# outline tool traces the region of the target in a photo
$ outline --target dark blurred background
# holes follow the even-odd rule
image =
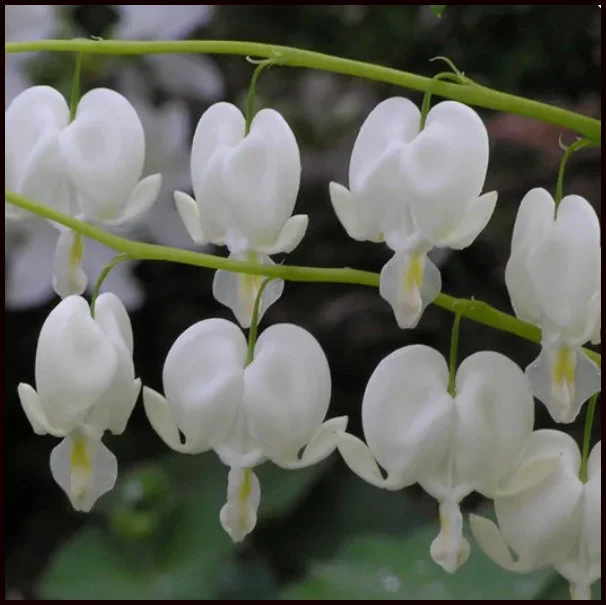
[[[322,465],[292,474],[263,467],[260,472],[263,495],[258,527],[241,546],[234,547],[219,526],[218,512],[225,496],[227,471],[209,454],[192,457],[172,455],[148,425],[141,405],[137,405],[124,436],[104,440],[120,461],[118,488],[100,500],[89,517],[75,513],[49,473],[48,457],[57,440],[34,435],[18,401],[16,387],[20,381],[33,383],[37,334],[55,299],[39,306],[6,310],[6,593],[8,598],[246,599],[483,598],[566,598],[560,582],[547,572],[524,578],[506,573],[474,552],[468,566],[451,578],[429,561],[429,544],[437,532],[437,503],[416,487],[396,493],[378,491],[352,475],[335,454]],[[194,38],[246,40],[288,45],[371,62],[429,76],[444,69],[429,59],[447,55],[467,76],[484,85],[600,117],[601,12],[594,6],[448,6],[440,19],[426,6],[338,6],[216,6],[205,21],[185,35]],[[358,79],[299,69],[273,68],[261,77],[257,104],[281,110],[293,129],[302,149],[303,177],[296,212],[310,214],[310,227],[302,244],[287,259],[288,264],[345,267],[379,271],[391,254],[384,245],[356,243],[348,238],[333,213],[328,194],[329,180],[346,184],[349,156],[357,131],[372,107],[389,96],[403,95],[420,104],[421,94]],[[262,326],[289,321],[312,331],[326,351],[334,380],[330,416],[348,414],[351,430],[359,434],[361,396],[370,375],[383,356],[406,344],[425,343],[447,353],[453,316],[432,305],[415,331],[398,330],[390,308],[374,290],[360,286],[288,283],[281,299],[266,314]],[[479,109],[491,136],[491,157],[485,190],[499,190],[498,208],[485,231],[467,251],[440,256],[444,293],[477,298],[511,313],[504,276],[515,212],[525,192],[540,185],[553,193],[560,154],[558,138],[570,143],[575,135],[549,124]],[[158,262],[137,264],[133,273],[145,296],[140,307],[131,313],[135,337],[135,367],[144,384],[160,390],[163,359],[177,336],[193,323],[208,317],[233,317],[211,297],[212,271]],[[464,320],[461,331],[460,359],[483,348],[506,353],[523,368],[538,355],[538,346]],[[54,36],[97,35],[111,37],[121,13],[112,6],[63,7]],[[600,150],[583,150],[570,159],[563,191],[586,196],[600,214]],[[222,81],[221,98],[243,106],[253,68],[241,57],[212,57]],[[68,55],[36,55],[27,65],[29,79],[66,88],[72,73]],[[84,80],[89,87],[112,83],[120,61],[146,75],[142,60],[91,58]],[[186,91],[181,96],[192,126],[212,101]],[[147,92],[149,102],[160,106],[172,93],[152,85]],[[542,405],[537,405],[537,428],[554,427]],[[580,442],[584,416],[568,428]],[[482,505],[480,496],[466,498],[465,511]],[[593,440],[601,438],[599,406]]]

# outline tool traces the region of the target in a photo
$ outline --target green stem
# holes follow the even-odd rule
[[[431,85],[434,94],[472,105],[533,118],[572,130],[591,140],[592,144],[599,145],[601,141],[601,121],[596,119],[543,103],[476,85],[468,86],[444,82],[434,82],[429,78],[390,68],[289,47],[252,42],[199,40],[175,41],[126,41],[73,39],[75,40],[51,40],[5,43],[5,53],[40,51],[59,52],[84,52],[93,54],[124,55],[191,53],[224,54],[266,57],[274,59],[276,64],[321,70],[379,81],[425,92]]]
[[[566,165],[571,155],[576,151],[590,144],[590,142],[586,139],[578,139],[566,148],[560,163],[557,180],[555,195],[555,205],[556,211],[563,196],[563,182]]]
[[[426,90],[421,107],[421,111],[420,132],[424,129],[429,111],[430,109],[431,99],[433,92],[432,87],[430,87]],[[431,80],[434,82],[447,79],[460,83],[460,77],[457,73],[447,72],[443,72],[435,75]]]
[[[72,82],[72,86],[70,102],[70,122],[72,122],[75,118],[80,97],[80,78],[82,62],[82,53],[78,52],[76,55],[76,59],[74,75]]]
[[[259,313],[262,295],[267,285],[277,277],[270,277],[263,281],[256,296],[253,311],[250,330],[249,329],[247,352],[246,363],[247,367],[252,361],[254,356],[254,350],[257,338],[259,319]]]
[[[100,242],[113,249],[126,255],[133,260],[153,260],[173,262],[212,269],[219,269],[246,274],[280,278],[290,281],[304,282],[357,284],[372,287],[378,287],[380,277],[378,273],[353,269],[304,267],[283,265],[264,265],[250,262],[227,259],[208,254],[133,241],[111,234],[56,210],[29,200],[13,192],[6,190],[4,199],[14,205],[44,218],[61,224],[85,236]],[[444,293],[440,293],[433,304],[481,324],[489,326],[515,335],[535,343],[541,343],[541,329],[494,308],[484,302],[472,299],[459,299]],[[583,348],[585,354],[601,366],[601,354]]]
[[[100,292],[100,290],[105,280],[113,268],[119,263],[129,259],[128,254],[122,254],[115,257],[111,262],[104,266],[96,282],[92,293],[90,307],[91,316],[94,317],[96,301]]]
[[[268,59],[259,63],[254,72],[252,77],[248,95],[246,111],[245,132],[245,137],[250,132],[250,128],[254,114],[254,104],[256,93],[256,86],[262,71],[266,68],[272,65],[275,61]]]
[[[591,397],[588,404],[585,422],[583,443],[582,452],[582,458],[580,472],[580,478],[582,482],[587,482],[587,464],[590,451],[592,427],[599,393],[597,393]]]
[[[462,317],[458,310],[455,310],[455,316],[452,329],[451,336],[449,360],[449,380],[448,391],[453,398],[456,394],[455,389],[455,380],[457,365],[457,359],[460,325]]]

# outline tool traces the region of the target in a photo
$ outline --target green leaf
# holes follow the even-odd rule
[[[441,18],[442,14],[446,8],[447,5],[430,5],[431,10],[432,10],[436,17]]]
[[[347,473],[330,471],[314,496],[323,503],[319,506],[311,502],[299,511],[296,523],[289,526],[289,541],[277,540],[275,548],[279,550],[279,559],[288,559],[292,565],[306,565],[310,559],[326,558],[335,555],[342,543],[354,534],[370,533],[403,536],[427,522],[437,518],[437,503],[419,489],[412,488],[398,492],[376,489],[346,469]],[[296,548],[290,548],[291,543],[296,544]]]
[[[472,553],[467,562],[453,575],[448,574],[432,561],[429,554],[429,547],[439,530],[438,523],[430,523],[406,537],[380,536],[360,536],[347,541],[334,559],[329,562],[315,565],[308,577],[299,583],[291,586],[284,592],[282,598],[288,600],[320,599],[341,600],[522,600],[531,599],[547,587],[555,576],[555,572],[547,570],[525,575],[519,575],[505,571],[491,561],[472,544]]]
[[[107,519],[106,528],[88,525],[53,556],[53,560],[39,587],[43,599],[210,599],[225,591],[225,569],[240,569],[232,562],[237,548],[220,526],[219,511],[226,498],[228,468],[221,464],[214,455],[192,457],[170,455],[160,460],[141,465],[121,476],[115,489],[100,502],[97,512]],[[280,516],[294,506],[307,492],[325,467],[320,465],[299,471],[284,471],[266,463],[257,470],[262,488],[262,504],[259,511],[259,522]],[[265,569],[258,590],[268,592],[273,586],[272,576]],[[246,565],[238,574],[245,574]]]
[[[568,582],[560,576],[556,575],[551,582],[536,598],[536,600],[570,600],[570,590]],[[592,600],[601,600],[601,579],[592,585]]]

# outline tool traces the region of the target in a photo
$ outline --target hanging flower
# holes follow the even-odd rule
[[[586,484],[579,479],[581,457],[578,446],[569,435],[556,430],[540,430],[533,433],[527,444],[515,473],[495,497],[496,524],[489,520],[475,515],[470,515],[470,524],[474,538],[482,550],[498,564],[510,571],[525,573],[551,566],[570,583],[572,599],[591,599],[590,586],[601,577],[601,442],[595,445],[588,459]],[[512,558],[510,548],[517,554],[517,561]]]
[[[229,468],[227,502],[220,514],[221,523],[233,540],[239,542],[254,528],[260,497],[259,481],[251,469],[268,459],[283,468],[294,469],[314,464],[325,458],[335,449],[339,434],[345,430],[348,418],[339,416],[323,423],[331,396],[331,381],[328,363],[320,345],[312,335],[303,329],[291,324],[276,324],[263,332],[256,343],[251,361],[247,366],[247,343],[242,331],[234,324],[222,319],[210,319],[199,322],[188,329],[178,338],[169,352],[163,369],[163,380],[166,398],[148,388],[144,387],[144,405],[150,423],[165,443],[176,451],[192,454],[213,450]]]
[[[380,294],[392,307],[400,328],[412,328],[416,326],[424,310],[441,291],[441,273],[426,255],[434,247],[461,249],[468,247],[487,224],[497,202],[497,192],[481,194],[487,172],[489,149],[486,128],[477,114],[467,106],[453,101],[440,102],[428,113],[425,126],[421,131],[421,113],[409,99],[394,97],[379,104],[370,114],[360,130],[352,152],[349,172],[350,190],[336,183],[330,183],[331,200],[337,216],[351,238],[361,241],[385,242],[396,253],[381,271]]]
[[[554,200],[546,190],[537,187],[526,194],[519,208],[513,232],[511,255],[507,264],[505,278],[514,311],[519,318],[538,326],[542,329],[542,349],[538,357],[526,370],[535,396],[544,403],[555,422],[569,423],[575,420],[583,403],[601,389],[601,374],[598,366],[582,352],[581,347],[588,341],[599,344],[601,335],[601,253],[599,220],[591,205],[582,197],[575,195],[564,196],[556,211]]]
[[[90,91],[80,100],[74,120],[70,124],[70,110],[64,97],[52,87],[36,86],[26,90],[11,103],[5,114],[6,187],[31,199],[76,217],[109,226],[118,226],[134,220],[144,213],[156,199],[161,181],[159,173],[139,181],[143,167],[145,148],[143,128],[135,110],[125,98],[112,90],[101,88]]]
[[[433,560],[451,574],[469,557],[469,545],[462,535],[463,521],[459,506],[462,499],[474,490],[488,496],[495,494],[499,485],[515,468],[520,449],[531,433],[534,420],[534,406],[527,380],[520,368],[506,357],[494,352],[479,352],[465,359],[456,373],[454,396],[448,392],[449,374],[447,363],[438,351],[423,345],[412,345],[397,350],[381,361],[369,380],[362,403],[362,423],[367,444],[350,434],[342,434],[338,448],[348,466],[363,479],[378,487],[396,490],[418,483],[439,502],[441,530],[429,549]],[[386,470],[385,478],[376,462]]]
[[[249,134],[245,134],[245,118],[236,106],[226,103],[217,103],[207,110],[199,120],[193,139],[191,162],[192,181],[195,200],[187,194],[177,191],[175,197],[178,211],[192,239],[199,244],[209,243],[228,246],[230,258],[262,264],[273,264],[268,255],[291,252],[302,240],[308,224],[308,215],[291,215],[295,204],[300,182],[301,165],[297,142],[289,126],[278,112],[266,108],[257,113],[252,121]],[[213,292],[217,300],[232,309],[241,327],[250,327],[254,303],[261,284],[261,277],[217,270],[213,285]],[[282,294],[283,280],[274,280],[264,292],[261,300],[260,315]]]
[[[51,453],[50,466],[53,478],[65,492],[76,510],[88,512],[100,496],[113,488],[117,475],[117,462],[115,457],[100,441],[106,429],[120,435],[125,429],[140,390],[140,381],[135,379],[132,359],[133,339],[129,317],[120,300],[114,294],[106,293],[98,296],[93,319],[88,303],[81,297],[71,295],[59,303],[51,312],[42,327],[37,346],[35,367],[36,389],[25,383],[19,383],[18,394],[25,413],[35,433],[40,435],[49,434],[64,439]]]
[[[35,201],[81,219],[109,227],[118,227],[134,222],[148,210],[157,197],[161,182],[160,174],[154,174],[139,181],[143,167],[145,144],[143,128],[135,110],[124,97],[108,89],[95,89],[84,95],[78,105],[74,120],[70,122],[70,113],[67,103],[61,94],[48,86],[37,86],[26,90],[12,102],[5,114],[5,184],[7,188]],[[63,297],[84,292],[88,281],[81,268],[83,249],[81,237],[58,225],[61,232],[55,255],[55,285],[57,293]],[[10,204],[5,203],[7,219],[16,220],[25,218],[22,213],[14,213]]]

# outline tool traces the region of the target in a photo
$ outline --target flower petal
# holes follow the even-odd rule
[[[345,433],[340,436],[337,446],[340,454],[347,465],[351,470],[364,480],[374,486],[388,489],[399,490],[413,483],[407,482],[401,478],[394,475],[388,475],[388,477],[384,478],[379,467],[374,458],[371,452],[365,443],[356,437],[348,433]]]
[[[516,218],[513,231],[511,250],[511,255],[506,265],[505,280],[514,311],[519,318],[534,324],[538,326],[541,316],[541,311],[535,294],[533,281],[529,273],[528,266],[529,255],[532,249],[542,238],[554,221],[555,204],[551,195],[544,188],[535,188],[528,192],[522,200]]]
[[[57,437],[63,437],[66,432],[54,429],[49,425],[41,402],[35,390],[29,385],[21,382],[18,386],[18,394],[23,409],[35,433],[41,435],[50,434]]]
[[[534,402],[527,379],[522,370],[506,356],[490,351],[482,351],[474,354],[464,360],[457,371],[455,388],[456,392],[455,405],[457,414],[454,446],[455,466],[458,477],[474,486],[475,490],[489,497],[496,492],[497,488],[514,470],[521,450],[532,431],[534,422]]]
[[[69,207],[69,196],[56,196],[60,193],[68,193],[65,189],[66,182],[62,170],[57,146],[59,134],[69,123],[69,108],[63,96],[53,88],[46,86],[35,86],[25,90],[14,99],[5,112],[5,187],[43,204],[64,210]]]
[[[291,324],[278,324],[270,327],[261,334],[255,346],[253,359],[244,372],[245,389],[244,404],[252,433],[268,458],[278,461],[296,461],[300,449],[309,443],[322,423],[328,410],[331,394],[331,377],[327,359],[318,341],[307,330]]]
[[[198,448],[198,444],[187,439],[182,444],[180,438],[179,429],[171,411],[171,406],[167,400],[161,395],[152,389],[145,387],[143,389],[143,399],[146,415],[152,427],[160,437],[164,443],[174,450],[183,453],[189,453],[194,454],[206,451],[211,448],[206,444],[202,444]]]
[[[71,295],[82,295],[86,289],[88,281],[86,275],[81,266],[84,250],[84,245],[81,236],[71,231],[63,231],[57,241],[54,256],[54,273],[52,282],[55,292],[64,299]]]
[[[272,246],[265,248],[258,248],[257,251],[268,255],[283,253],[290,253],[299,245],[305,234],[310,218],[306,215],[295,215],[288,219],[281,230],[276,241]]]
[[[553,419],[560,423],[572,423],[577,417],[584,402],[601,390],[601,369],[578,348],[573,350],[566,347],[559,347],[543,346],[539,355],[525,370],[533,393],[546,407]]]
[[[200,223],[207,239],[212,242],[225,237],[225,231],[231,224],[231,210],[225,202],[224,184],[223,179],[225,159],[228,150],[238,145],[244,138],[245,119],[239,109],[230,103],[221,102],[213,105],[203,113],[197,124],[193,139],[190,163],[194,195],[199,208]]]
[[[465,563],[469,556],[470,552],[470,545],[466,538],[463,537],[463,519],[460,508],[458,503],[451,501],[444,501],[439,504],[439,512],[441,528],[439,534],[433,541],[430,547],[430,554],[434,562],[438,564],[446,572],[452,574],[461,566]]]
[[[392,97],[378,104],[370,113],[361,128],[352,151],[349,172],[350,188],[355,194],[380,161],[381,156],[390,148],[399,147],[410,142],[418,135],[420,126],[420,111],[409,99],[398,97]],[[358,208],[366,213],[370,213],[372,208]],[[370,222],[364,219],[364,223]]]
[[[483,552],[491,559],[506,570],[519,573],[527,573],[536,569],[529,562],[525,562],[520,559],[518,561],[514,561],[508,546],[504,539],[502,534],[496,524],[490,520],[471,513],[469,518],[471,531],[475,541]]]
[[[106,429],[115,434],[121,434],[125,429],[139,394],[141,386],[141,381],[134,378],[134,367],[132,359],[133,345],[133,338],[130,320],[123,304],[114,293],[106,293],[99,296],[95,305],[95,320],[113,344],[118,356],[118,367],[111,386],[101,398],[85,421],[87,425],[95,426],[102,431]]]
[[[559,459],[559,469],[554,473],[549,474],[547,479],[509,497],[499,497],[495,499],[495,508],[499,525],[508,544],[517,552],[521,559],[527,561],[534,567],[553,564],[566,558],[575,546],[579,533],[581,520],[583,485],[578,477],[580,458],[578,447],[571,437],[559,431],[541,430],[533,433],[527,443],[520,468],[532,458],[556,455]]]
[[[492,216],[497,202],[498,194],[495,190],[482,195],[471,205],[466,214],[463,215],[462,219],[451,232],[444,239],[432,242],[437,246],[451,248],[459,251],[471,245],[476,238],[484,229]]]
[[[593,208],[584,198],[574,195],[564,197],[558,208],[556,221],[530,253],[528,261],[528,270],[542,315],[543,327],[557,330],[569,346],[579,346],[589,339],[594,328],[595,319],[587,316],[591,298],[601,289],[601,268],[600,229],[599,220]]]
[[[217,301],[231,309],[239,324],[244,328],[250,328],[255,301],[261,286],[265,278],[260,275],[241,274],[231,271],[217,270],[213,282],[213,295]],[[281,297],[284,287],[284,281],[280,279],[271,281],[264,290],[260,301],[258,321],[260,321],[269,307]],[[269,265],[275,264],[268,256],[252,254],[252,262]],[[251,255],[247,253],[231,253],[228,259],[247,261],[251,262]]]
[[[189,195],[179,191],[174,191],[174,198],[177,211],[189,235],[196,244],[201,245],[207,243],[203,230],[200,223],[200,212],[195,200]]]
[[[37,393],[43,403],[46,416],[50,425],[66,432],[77,426],[110,386],[114,378],[118,362],[118,357],[115,350],[95,321],[91,318],[88,304],[82,297],[70,296],[58,304],[51,312],[42,327],[37,346],[35,370]]]
[[[381,272],[379,290],[380,294],[391,306],[399,327],[403,329],[412,329],[417,325],[425,309],[437,296],[441,289],[441,275],[439,270],[426,255],[412,255],[405,252],[397,252],[384,266]]]
[[[50,467],[54,479],[67,495],[74,509],[83,512],[89,512],[99,497],[113,488],[117,477],[118,467],[116,458],[100,441],[87,437],[80,433],[72,433],[64,438],[61,443],[52,450],[50,458]]]
[[[121,94],[103,87],[86,93],[79,102],[75,119],[62,133],[60,138],[61,152],[70,180],[78,190],[78,201],[84,217],[97,221],[114,221],[124,212],[125,206],[141,176],[144,161],[145,141],[143,127],[133,106]]]
[[[243,332],[234,324],[222,319],[209,319],[195,324],[183,332],[177,339],[168,353],[163,370],[163,380],[166,397],[171,407],[171,414],[180,430],[184,433],[187,442],[200,451],[221,444],[233,424],[237,410],[242,403],[244,384],[244,369],[247,347]]]
[[[451,396],[447,393],[448,379],[448,368],[442,355],[432,348],[422,345],[412,345],[397,350],[382,360],[371,376],[365,391],[362,406],[362,416],[364,432],[370,450],[379,463],[389,474],[402,478],[403,483],[413,483],[436,467],[445,455],[449,446],[452,423],[455,408]]]
[[[142,218],[153,205],[156,201],[160,190],[162,179],[160,174],[155,174],[142,179],[134,188],[120,214],[112,219],[103,220],[102,223],[108,226],[119,226],[133,223]]]
[[[273,462],[283,468],[292,469],[298,469],[307,467],[317,463],[329,456],[336,448],[347,427],[348,419],[347,415],[330,419],[322,424],[314,434],[308,444],[303,451],[300,457],[294,460],[286,459],[273,460]]]
[[[481,119],[473,109],[461,103],[453,101],[444,101],[434,106],[428,114],[425,127],[404,150],[401,160],[401,195],[409,204],[417,229],[433,243],[439,242],[455,231],[469,212],[473,212],[473,205],[479,196],[486,177],[489,151],[487,131]]]
[[[253,117],[249,133],[242,142],[226,153],[223,169],[223,182],[226,200],[230,210],[230,218],[234,226],[250,243],[252,248],[257,249],[274,245],[284,225],[291,215],[295,204],[300,184],[301,164],[298,146],[294,134],[282,116],[276,111],[264,108]]]
[[[239,543],[254,529],[257,519],[257,512],[261,495],[260,483],[257,477],[250,468],[230,468],[228,479],[227,501],[220,511],[220,517],[221,525],[235,543]]]

